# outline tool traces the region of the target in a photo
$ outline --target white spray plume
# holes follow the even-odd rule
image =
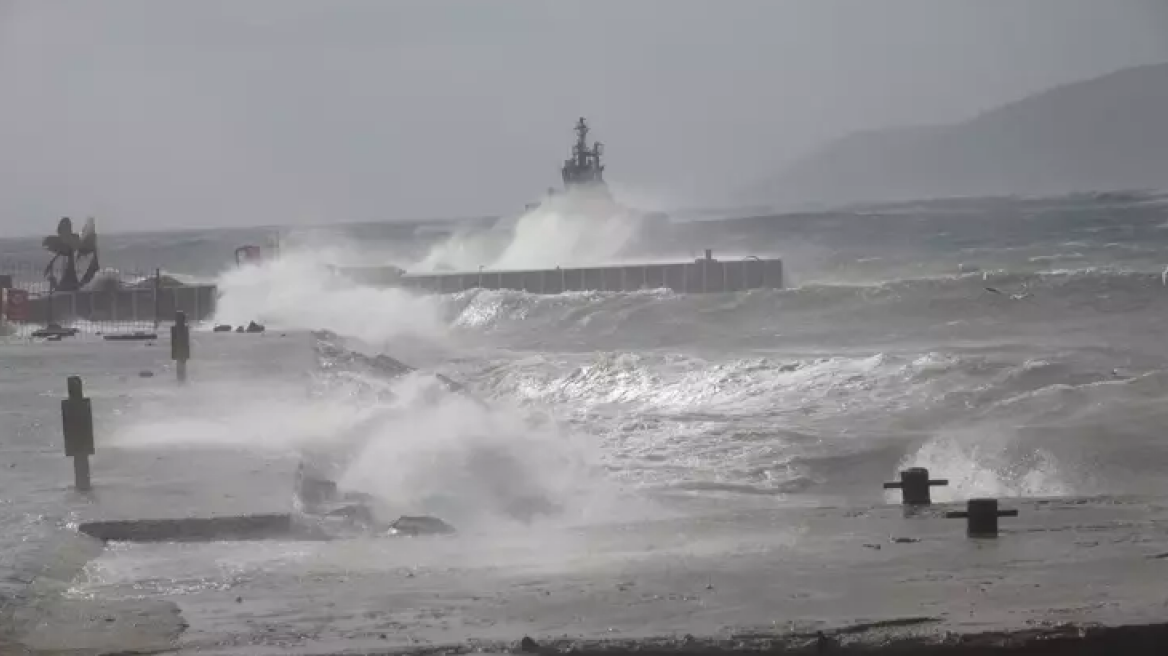
[[[292,252],[275,259],[225,272],[217,282],[220,294],[213,322],[244,326],[251,320],[280,330],[327,330],[375,345],[395,337],[437,338],[446,333],[439,302],[431,297],[415,295],[405,290],[393,288],[382,289],[362,286],[333,273],[319,256],[305,252]]]
[[[554,423],[534,421],[529,414],[501,402],[488,406],[446,391],[434,377],[415,373],[394,381],[366,380],[351,372],[346,379],[359,386],[369,386],[393,392],[390,399],[372,403],[353,394],[352,385],[342,384],[310,399],[293,384],[232,380],[207,382],[184,390],[181,405],[170,394],[146,401],[118,418],[110,445],[120,448],[228,448],[287,455],[305,453],[346,455],[337,480],[343,490],[372,494],[386,514],[434,514],[463,528],[478,524],[495,525],[521,520],[582,522],[597,518],[610,520],[630,511],[619,490],[598,471],[594,444],[560,431]]]
[[[606,195],[581,192],[570,192],[543,199],[541,205],[519,216],[510,228],[509,240],[502,227],[489,231],[460,231],[436,246],[416,267],[421,270],[451,269],[456,270],[542,268],[601,264],[611,262],[638,235],[643,223],[643,214],[617,203]]]

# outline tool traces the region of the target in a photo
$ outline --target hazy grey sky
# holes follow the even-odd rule
[[[1168,3],[1161,0],[468,0],[463,2],[367,0],[0,0],[0,228],[9,236],[49,231],[60,215],[96,215],[103,230],[470,216],[514,212],[557,180],[576,116],[586,115],[608,148],[608,179],[638,199],[672,203],[723,201],[726,193],[777,171],[782,163],[828,138],[859,129],[959,119],[1045,87],[1141,63],[1168,61]]]

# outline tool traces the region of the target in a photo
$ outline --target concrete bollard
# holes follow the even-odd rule
[[[902,490],[902,505],[931,505],[930,486],[948,486],[948,480],[942,479],[930,480],[927,468],[914,467],[900,472],[900,482],[883,483],[884,489],[893,489],[898,488]]]
[[[171,328],[171,359],[176,362],[176,370],[177,380],[181,383],[187,380],[186,364],[190,357],[190,335],[185,313],[181,311],[175,311],[175,324]]]
[[[73,458],[76,490],[87,491],[91,489],[89,456],[95,454],[91,403],[89,399],[84,397],[81,377],[72,376],[67,379],[68,397],[61,402],[65,455]]]
[[[996,538],[998,534],[998,517],[1018,517],[1018,510],[999,510],[997,499],[989,498],[968,499],[966,511],[955,511],[946,513],[946,518],[967,518],[967,535],[971,538]]]

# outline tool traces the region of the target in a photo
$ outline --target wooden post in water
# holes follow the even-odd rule
[[[190,348],[189,327],[187,323],[185,313],[181,311],[176,311],[175,318],[175,324],[171,328],[171,351],[172,359],[176,364],[177,381],[183,384],[187,380],[186,364],[190,357]]]
[[[68,397],[61,402],[65,456],[73,458],[76,490],[87,491],[91,489],[89,456],[95,454],[91,403],[89,399],[84,397],[81,377],[72,376],[67,379]]]
[[[160,268],[156,268],[153,287],[153,329],[155,333],[157,333],[160,321],[160,316],[159,299],[161,283],[161,277]]]

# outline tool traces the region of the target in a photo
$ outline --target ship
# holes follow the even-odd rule
[[[549,188],[544,198],[526,205],[525,210],[529,212],[540,207],[550,199],[566,196],[586,210],[589,206],[600,211],[624,210],[656,222],[667,221],[667,216],[660,212],[642,212],[619,204],[614,198],[604,178],[605,166],[602,160],[604,152],[604,144],[599,141],[589,142],[590,127],[585,117],[579,117],[574,127],[576,138],[568,158],[564,160],[561,169],[562,190]]]
[[[577,189],[583,189],[607,192],[607,186],[603,178],[604,166],[601,161],[603,150],[603,144],[597,140],[589,147],[587,140],[590,129],[585,118],[580,116],[574,129],[578,139],[573,146],[571,158],[566,159],[561,169],[561,177],[566,190]]]

